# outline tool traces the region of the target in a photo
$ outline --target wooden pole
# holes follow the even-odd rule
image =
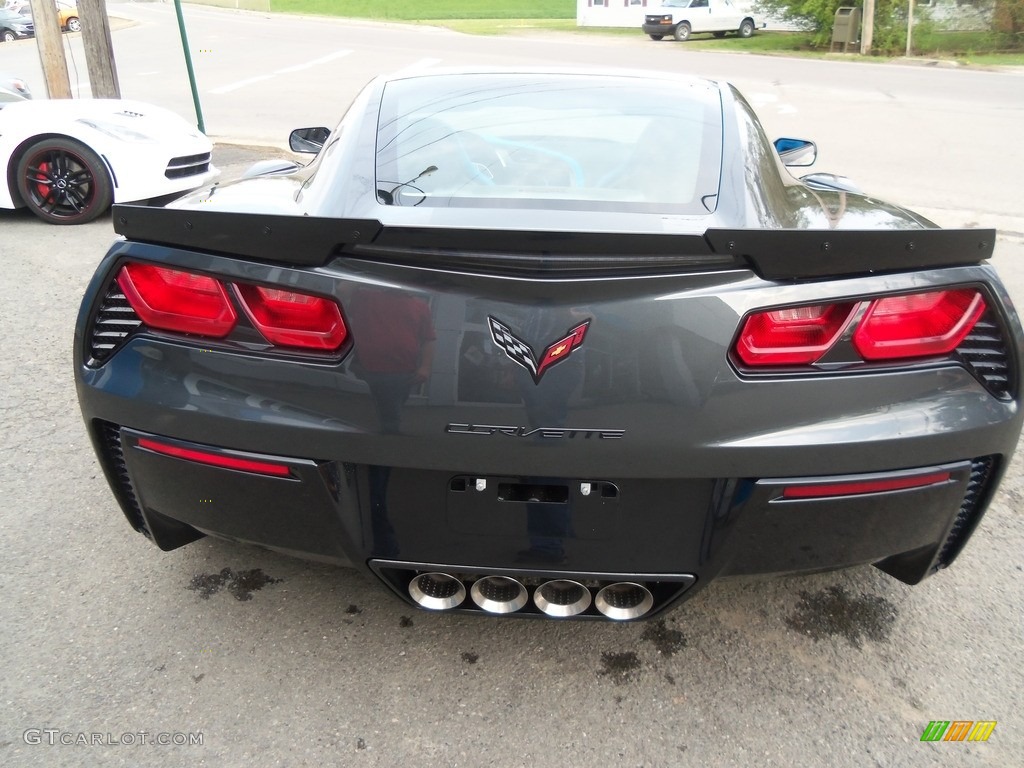
[[[82,37],[93,98],[120,98],[120,91],[113,51],[109,22],[107,14],[105,0],[77,0],[82,28]]]
[[[870,55],[873,43],[873,31],[875,11],[875,0],[864,0],[863,11],[861,45],[861,55]]]
[[[48,97],[52,99],[68,99],[72,97],[68,72],[55,5],[52,0],[31,0],[36,41]]]
[[[914,18],[914,0],[909,0],[908,13],[907,41],[906,48],[906,57],[912,57],[912,42]]]

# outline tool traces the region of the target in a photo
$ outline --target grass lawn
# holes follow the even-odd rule
[[[427,2],[420,0],[271,0],[271,9],[276,12],[303,13],[344,17],[417,21],[487,19],[575,19],[576,5],[574,0],[431,0]]]
[[[434,0],[428,3],[421,0],[271,0],[272,11],[430,24],[447,27],[467,34],[492,35],[548,31],[590,36],[618,36],[643,37],[639,29],[576,27],[576,0]],[[1016,49],[1007,50],[1007,45],[989,32],[925,32],[915,38],[915,52],[919,57],[954,60],[966,64],[986,66],[1024,66],[1024,51],[1018,41]],[[824,58],[830,54],[827,49],[810,47],[810,34],[766,31],[745,40],[732,36],[720,39],[700,34],[683,45],[668,39],[659,44],[690,50],[696,49]],[[845,60],[871,61],[879,58],[835,54]]]

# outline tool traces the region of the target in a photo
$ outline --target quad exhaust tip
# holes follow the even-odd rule
[[[607,618],[615,620],[630,620],[642,616],[651,610],[654,602],[652,594],[645,586],[632,582],[617,582],[606,586],[599,591],[594,600],[595,608]]]
[[[479,607],[488,612],[500,614],[512,613],[521,609],[526,603],[528,599],[528,592],[524,585],[515,579],[503,576],[486,576],[475,581],[472,586],[470,592],[472,599]]]
[[[556,617],[568,617],[578,615],[587,609],[591,603],[590,590],[578,582],[565,579],[559,579],[546,582],[537,588],[534,594],[534,602],[538,609],[549,616]]]
[[[651,591],[643,585],[635,582],[617,582],[605,585],[592,599],[591,589],[580,582],[569,579],[552,579],[534,588],[533,601],[537,609],[545,615],[556,618],[572,617],[584,613],[592,605],[602,615],[611,620],[624,621],[640,618],[652,610],[655,602]],[[461,579],[447,573],[431,571],[416,574],[408,584],[408,592],[414,602],[422,608],[441,611],[460,607],[467,599],[467,585]],[[508,614],[521,610],[529,600],[529,590],[519,580],[506,576],[490,575],[473,580],[468,592],[474,604],[486,612],[497,614]]]
[[[408,587],[409,594],[416,603],[422,607],[433,610],[445,610],[457,607],[465,600],[466,590],[462,582],[458,579],[450,575],[438,572],[428,572],[419,574],[412,579]]]

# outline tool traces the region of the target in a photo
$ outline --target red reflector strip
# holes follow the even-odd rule
[[[291,471],[288,466],[280,464],[240,458],[164,444],[147,438],[140,438],[137,443],[138,447],[147,449],[160,454],[213,466],[280,477],[291,476]]]
[[[829,497],[877,493],[923,487],[948,482],[950,478],[950,472],[938,472],[910,477],[890,478],[874,480],[851,481],[821,484],[787,486],[783,492],[783,499]]]

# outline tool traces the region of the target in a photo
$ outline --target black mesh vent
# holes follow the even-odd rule
[[[204,173],[208,170],[211,157],[210,153],[204,153],[195,155],[176,157],[170,160],[165,171],[165,176],[169,179],[181,178]]]
[[[949,534],[943,545],[933,570],[936,571],[949,565],[956,557],[976,525],[987,500],[990,483],[996,467],[996,459],[992,455],[973,460],[969,482],[960,509]]]
[[[98,365],[105,361],[122,342],[141,325],[141,321],[126,299],[115,280],[110,285],[93,322],[90,339],[90,365]]]
[[[957,352],[961,360],[994,396],[1003,399],[1010,399],[1017,388],[1012,362],[1004,337],[1002,326],[990,308],[984,314],[971,332],[957,348]]]
[[[137,497],[130,479],[124,459],[122,442],[119,426],[108,422],[97,420],[95,426],[100,439],[101,449],[110,471],[110,476],[114,484],[114,491],[129,522],[133,528],[151,539],[152,537],[145,524]]]

